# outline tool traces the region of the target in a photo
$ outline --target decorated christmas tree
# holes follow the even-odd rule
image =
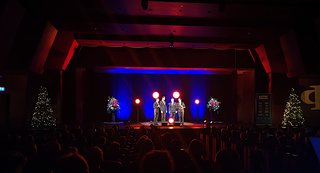
[[[56,126],[56,120],[54,116],[53,115],[53,111],[49,96],[48,97],[48,92],[46,88],[43,86],[41,86],[39,90],[38,98],[36,103],[34,112],[32,116],[31,122],[31,126],[34,127],[51,127]]]
[[[303,113],[301,107],[301,101],[300,101],[298,96],[295,92],[293,88],[292,87],[288,102],[286,104],[286,108],[285,108],[282,122],[282,126],[285,127],[289,126],[294,127],[298,127],[303,125],[304,123]]]

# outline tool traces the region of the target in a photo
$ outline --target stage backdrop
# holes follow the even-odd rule
[[[99,73],[91,71],[88,71],[86,77],[84,106],[85,116],[85,121],[108,121],[106,108],[108,96],[113,96],[119,100],[121,109],[118,113],[118,117],[120,121],[136,121],[137,109],[139,109],[140,121],[149,121],[153,119],[153,104],[154,100],[151,94],[155,91],[160,92],[160,97],[165,96],[167,104],[172,97],[172,93],[179,90],[182,100],[186,103],[185,118],[186,121],[194,121],[196,120],[203,121],[205,117],[209,113],[206,107],[207,102],[210,96],[216,97],[221,103],[219,119],[223,120],[232,121],[236,119],[235,93],[232,74],[226,74],[222,75],[212,74],[153,74],[111,73]],[[136,106],[133,99],[138,98],[142,101],[140,107]],[[195,98],[200,100],[200,104],[196,105],[194,102]]]

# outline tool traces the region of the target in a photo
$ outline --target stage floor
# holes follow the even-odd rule
[[[188,122],[184,122],[184,125],[180,125],[179,123],[177,124],[172,124],[164,123],[167,125],[162,125],[162,123],[160,122],[158,122],[157,127],[161,129],[203,129],[205,127],[203,123],[196,123]],[[140,122],[142,123],[138,123],[132,124],[133,128],[136,129],[140,128],[140,126],[143,126],[141,125],[148,127],[150,127],[151,124],[153,124],[153,122]]]
[[[162,125],[161,121],[160,123],[159,121],[158,124],[156,126],[157,128],[162,129],[203,129],[207,126],[203,123],[189,122],[184,122],[184,125],[176,124],[170,124],[166,123],[166,125]],[[107,126],[119,125],[120,128],[124,127],[128,124],[134,128],[134,129],[138,129],[142,126],[144,126],[148,129],[152,128],[150,126],[154,123],[151,121],[148,122],[110,122],[102,122],[103,125],[109,125]],[[225,125],[221,122],[216,122],[215,121],[214,126],[218,128],[220,127],[224,127]]]

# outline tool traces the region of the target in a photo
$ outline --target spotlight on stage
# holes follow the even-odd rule
[[[174,119],[173,118],[169,118],[169,120],[168,120],[170,124],[173,124],[174,123]]]
[[[159,98],[159,93],[157,92],[153,92],[152,96],[153,96],[154,99]]]
[[[137,98],[136,100],[135,98],[135,102],[138,106],[139,105],[141,101],[139,101],[141,100]]]
[[[136,114],[137,122],[139,122],[139,116],[140,118],[139,112],[141,100],[138,98],[135,99],[135,100],[137,115]]]
[[[176,99],[180,97],[180,93],[178,91],[174,91],[176,92],[173,92],[173,97]]]
[[[195,104],[199,105],[198,104],[200,103],[199,99],[195,99],[194,103],[195,101]]]

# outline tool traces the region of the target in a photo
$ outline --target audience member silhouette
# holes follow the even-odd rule
[[[244,171],[254,173],[284,172],[290,169],[294,173],[303,170],[312,170],[317,163],[312,161],[314,152],[308,138],[312,131],[304,128],[299,129],[289,128],[285,129],[280,128],[249,126],[238,126],[232,125],[224,127],[209,126],[202,131],[210,140],[203,140],[205,136],[191,140],[188,135],[178,134],[171,130],[165,130],[153,125],[149,127],[143,126],[138,131],[128,124],[125,128],[101,126],[94,125],[89,127],[71,126],[66,126],[52,130],[38,131],[8,132],[2,133],[1,151],[0,160],[1,167],[0,172],[45,173],[76,172],[107,173],[168,172],[178,173],[183,172],[209,172],[224,173]],[[314,135],[318,134],[315,129]],[[215,157],[215,161],[211,159]]]
[[[237,152],[231,149],[227,148],[228,149],[224,149],[218,152],[216,158],[216,171],[219,173],[239,173],[240,171],[240,161],[239,156]]]
[[[86,156],[90,170],[91,173],[101,173],[103,172],[101,168],[101,166],[104,160],[103,155],[103,151],[97,146],[93,146],[91,147],[90,147],[87,153],[87,156]]]
[[[201,141],[197,139],[192,139],[194,140],[191,140],[188,147],[190,155],[192,159],[193,160],[197,170],[197,172],[208,172],[208,173],[212,171],[210,162],[204,159],[204,149],[203,145]]]
[[[53,173],[72,173],[70,172],[79,173],[90,173],[88,164],[85,158],[82,155],[70,153],[65,155],[64,155],[58,160],[56,165],[54,169],[53,168]]]
[[[9,154],[6,166],[6,168],[5,172],[8,173],[22,173],[24,168],[27,163],[28,160],[26,156],[19,152],[13,152]]]
[[[143,173],[173,173],[174,171],[174,163],[172,158],[168,151],[162,150],[154,150],[149,152],[144,155],[140,162],[140,172]]]

